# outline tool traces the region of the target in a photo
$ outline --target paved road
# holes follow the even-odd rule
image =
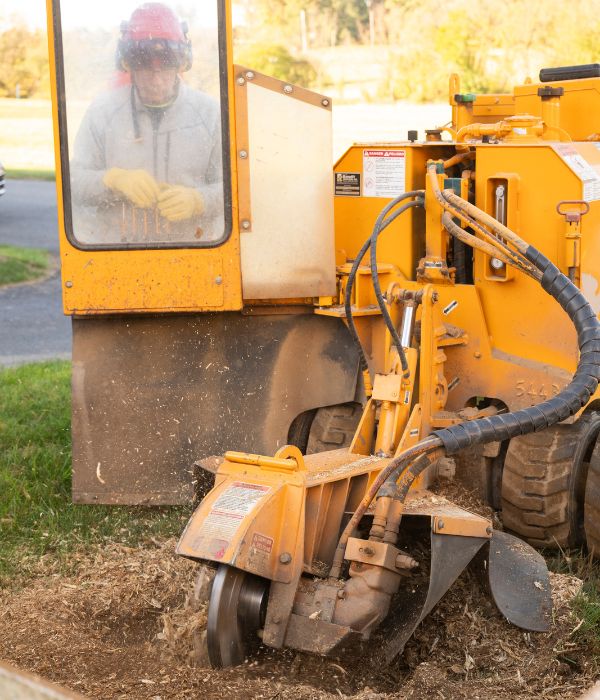
[[[0,289],[0,367],[55,358],[69,358],[71,351],[71,321],[62,314],[60,274],[58,270],[52,277],[43,282]],[[0,243],[46,249],[58,258],[58,242],[55,186],[53,182],[8,180],[6,187],[6,193],[0,200]]]

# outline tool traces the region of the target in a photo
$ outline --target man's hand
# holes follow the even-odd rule
[[[151,208],[156,204],[160,191],[158,183],[149,173],[144,170],[129,170],[118,168],[111,168],[104,174],[103,181],[106,187],[125,196],[129,200],[137,207],[144,208]]]
[[[201,194],[193,188],[177,185],[179,186],[166,186],[160,193],[158,199],[158,207],[161,215],[168,220],[172,222],[180,221],[192,218],[193,216],[201,214],[204,210],[204,202]]]

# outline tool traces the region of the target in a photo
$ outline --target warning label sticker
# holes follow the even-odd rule
[[[364,149],[363,154],[363,196],[370,197],[392,198],[404,193],[406,189],[406,150]]]
[[[359,197],[361,193],[360,190],[360,183],[361,177],[360,173],[342,172],[336,172],[334,175],[334,192],[336,196],[342,196]]]
[[[225,551],[243,520],[254,508],[260,500],[270,491],[269,487],[239,482],[235,482],[222,492],[213,505],[208,515],[203,522],[195,546],[206,549],[209,556],[219,559],[223,557]]]
[[[572,144],[557,144],[552,147],[569,167],[579,178],[583,184],[583,200],[588,202],[593,201],[600,200],[600,174],[576,149]]]
[[[253,510],[259,500],[269,491],[269,487],[259,485],[235,482],[217,498],[212,507],[211,512],[217,512],[243,518]]]
[[[273,538],[267,536],[259,533],[254,533],[252,540],[251,546],[257,550],[270,554],[272,550],[273,544]]]

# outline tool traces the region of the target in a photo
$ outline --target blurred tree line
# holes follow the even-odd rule
[[[25,24],[17,21],[13,26],[0,32],[0,97],[49,97],[50,89],[48,66],[48,50],[46,33],[40,30],[30,31]]]
[[[384,60],[376,88],[376,99],[438,100],[446,97],[449,73],[456,72],[461,75],[463,90],[477,92],[506,92],[529,76],[535,80],[541,67],[596,62],[600,60],[600,0],[545,0],[539,3],[528,0],[505,0],[504,4],[489,0],[455,0],[450,4],[442,0],[236,0],[245,21],[236,31],[239,61],[244,63],[246,55],[261,57],[262,64],[253,67],[292,81],[291,74],[301,74],[303,84],[327,88],[327,64],[323,65],[321,56],[331,57],[322,49],[347,45],[372,46]]]
[[[530,75],[535,80],[540,67],[595,62],[600,59],[600,0],[545,0],[539,3],[528,0],[507,0],[500,4],[492,0],[454,0],[452,4],[439,0],[233,0],[236,22],[234,37],[236,61],[279,78],[324,90],[344,80],[352,80],[352,72],[377,57],[375,85],[369,92],[371,99],[439,100],[446,97],[448,74],[458,72],[461,76],[463,90],[477,92],[504,92]],[[45,97],[49,91],[47,47],[45,32],[29,30],[25,24],[14,23],[13,28],[0,30],[0,96]],[[345,74],[331,64],[339,47],[361,47],[359,52],[344,52]],[[112,42],[101,36],[100,53],[113,52]],[[203,43],[194,41],[196,58]],[[201,61],[197,60],[194,67],[200,71]]]

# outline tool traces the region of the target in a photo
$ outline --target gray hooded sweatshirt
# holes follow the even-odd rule
[[[87,110],[76,138],[70,168],[74,236],[83,243],[156,242],[208,242],[220,239],[224,232],[221,128],[219,105],[211,97],[180,82],[177,96],[173,103],[160,114],[143,105],[131,85],[120,87],[98,97]],[[195,188],[201,193],[205,208],[202,214],[182,222],[169,222],[161,217],[157,209],[137,209],[120,194],[107,189],[102,180],[106,171],[114,167],[126,169],[144,169],[153,176],[159,184],[180,185]]]

